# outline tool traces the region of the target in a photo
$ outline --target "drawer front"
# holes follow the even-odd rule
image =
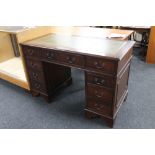
[[[42,83],[44,80],[44,76],[42,72],[34,70],[29,70],[30,79],[33,80],[37,81]]]
[[[91,83],[102,86],[114,88],[115,86],[115,79],[113,77],[109,76],[102,75],[98,74],[86,73],[86,78],[88,83]]]
[[[34,47],[25,47],[24,49],[24,53],[26,57],[36,58],[40,57],[41,52],[38,48]]]
[[[41,58],[48,61],[55,60],[56,60],[56,55],[57,57],[56,52],[57,51],[45,49],[42,49],[41,54],[42,57]]]
[[[31,81],[31,89],[39,92],[46,93],[46,90],[45,85],[39,82],[35,81]]]
[[[84,67],[84,57],[80,55],[65,53],[59,53],[58,58],[59,56],[59,61],[63,62],[64,63],[69,65],[74,66]]]
[[[86,108],[89,110],[94,111],[96,113],[103,115],[111,116],[112,114],[112,110],[111,106],[106,106],[108,105],[101,103],[103,102],[96,102],[95,100],[89,99],[87,102]]]
[[[29,59],[26,60],[27,66],[31,69],[38,70],[42,70],[42,66],[41,62]]]
[[[97,71],[106,73],[111,74],[116,74],[116,65],[115,61],[112,61],[108,60],[110,61],[101,58],[87,57],[86,58],[86,67],[92,69],[93,69]]]
[[[103,102],[112,103],[113,101],[113,91],[108,89],[102,88],[104,87],[96,86],[91,84],[87,84],[86,89],[87,89],[87,93],[88,97],[91,97],[97,100],[102,100]]]

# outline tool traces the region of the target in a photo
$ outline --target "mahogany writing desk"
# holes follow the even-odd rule
[[[85,95],[86,99],[85,110],[86,117],[91,118],[98,116],[102,116],[109,126],[113,126],[113,123],[116,117],[116,115],[121,105],[127,96],[128,90],[128,80],[133,47],[134,43],[133,41],[122,41],[106,40],[97,38],[55,34],[51,34],[43,37],[26,42],[21,44],[30,83],[30,89],[33,94],[39,94],[49,101],[51,100],[53,95],[62,85],[67,84],[71,84],[71,67],[73,67],[84,70],[85,74]]]

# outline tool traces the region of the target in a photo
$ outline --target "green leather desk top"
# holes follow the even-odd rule
[[[70,35],[51,34],[44,36],[27,42],[21,43],[24,45],[40,47],[44,48],[62,50],[67,51],[75,53],[79,53],[83,54],[90,55],[100,56],[113,58],[120,59],[122,58],[134,44],[134,41],[122,41],[110,40],[98,38],[89,37],[85,37]]]

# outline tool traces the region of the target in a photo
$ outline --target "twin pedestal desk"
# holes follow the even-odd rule
[[[105,40],[100,38],[82,37],[78,36],[54,34],[50,34],[21,44],[25,62],[29,80],[31,93],[34,95],[40,95],[44,97],[48,102],[52,101],[52,98],[56,91],[63,86],[69,86],[72,82],[71,71],[71,67],[72,67],[84,70],[85,76],[85,104],[85,113],[86,117],[90,118],[99,117],[103,118],[110,127],[112,127],[118,111],[121,105],[126,98],[128,93],[128,80],[129,76],[130,66],[132,55],[132,51],[134,43],[133,41],[123,41]]]

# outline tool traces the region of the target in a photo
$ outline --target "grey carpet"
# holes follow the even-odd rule
[[[83,112],[85,102],[84,89],[84,76],[83,71],[72,69],[73,84],[65,89],[61,90],[55,98],[53,103],[49,104],[45,102],[43,98],[39,97],[33,97],[22,89],[5,81],[0,80],[0,128],[15,129],[13,128],[24,129],[33,129],[39,128],[43,129],[66,128],[73,128],[96,129],[108,129],[107,125],[101,119],[97,119],[89,120],[84,117],[84,110]],[[119,112],[115,123],[114,128],[155,128],[155,65],[151,65],[147,64],[138,57],[134,57],[132,61],[131,72],[129,80],[129,93],[127,101],[123,104]]]

